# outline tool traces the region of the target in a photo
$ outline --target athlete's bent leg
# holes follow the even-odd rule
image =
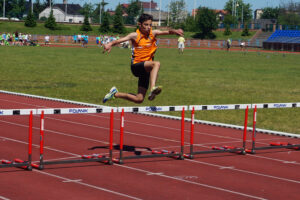
[[[158,72],[160,68],[160,62],[158,61],[147,61],[144,63],[144,67],[147,72],[150,72],[150,91],[154,86],[155,88],[156,80],[157,80]]]
[[[147,89],[142,87],[139,87],[138,89],[138,93],[136,95],[132,94],[126,93],[117,92],[114,96],[117,98],[120,98],[125,99],[129,101],[131,101],[135,103],[138,103],[139,104],[143,102],[147,91]]]

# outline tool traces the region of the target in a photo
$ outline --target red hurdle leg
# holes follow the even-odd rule
[[[253,124],[252,139],[252,148],[251,153],[255,154],[253,153],[255,153],[255,145],[256,131],[256,127],[257,111],[257,105],[255,105],[255,108],[253,114]]]
[[[190,156],[188,157],[193,158],[193,152],[194,136],[194,116],[195,108],[193,107],[191,115],[191,129],[190,144]]]
[[[27,169],[30,170],[32,170],[31,161],[32,163],[32,134],[33,118],[33,113],[34,112],[30,111],[29,122],[29,135],[28,150],[28,165]]]
[[[119,164],[123,164],[123,148],[124,132],[124,109],[122,109],[120,123],[120,151],[119,160]]]
[[[43,163],[44,143],[44,111],[42,111],[40,118],[40,162],[39,169],[43,169],[44,168]]]
[[[113,109],[111,109],[110,118],[110,134],[109,145],[109,149],[110,159],[109,164],[110,164],[114,163],[112,162],[112,158],[113,142],[113,123],[114,113]]]
[[[245,111],[245,116],[244,127],[243,142],[243,149],[242,153],[245,154],[246,152],[245,153],[246,145],[246,138],[247,130],[248,116],[248,109],[249,111],[248,105]]]
[[[182,110],[181,121],[181,152],[179,158],[179,159],[183,160],[184,158],[184,130],[185,114],[185,109],[184,106]]]

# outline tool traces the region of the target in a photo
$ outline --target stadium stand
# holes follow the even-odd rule
[[[263,48],[265,49],[278,50],[293,51],[300,52],[300,31],[298,30],[276,30],[267,40],[263,42]]]

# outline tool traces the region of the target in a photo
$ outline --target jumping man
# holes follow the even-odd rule
[[[139,17],[138,22],[139,28],[134,32],[129,34],[123,38],[114,41],[104,45],[104,51],[110,52],[112,47],[118,44],[127,41],[132,41],[132,47],[131,70],[133,75],[139,78],[138,83],[138,90],[137,94],[122,93],[118,91],[116,87],[112,87],[109,93],[105,95],[103,99],[103,103],[111,99],[116,98],[121,98],[137,103],[141,103],[143,102],[150,83],[150,87],[151,91],[147,99],[151,101],[154,100],[155,96],[161,93],[163,87],[155,85],[159,69],[160,69],[160,61],[154,61],[154,55],[156,51],[157,47],[156,42],[156,36],[161,35],[175,34],[182,36],[184,31],[180,29],[176,30],[171,29],[167,31],[156,30],[152,30],[152,23],[153,17],[147,14],[143,14]]]

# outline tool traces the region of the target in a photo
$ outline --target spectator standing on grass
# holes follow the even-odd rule
[[[178,39],[178,47],[179,53],[183,54],[183,51],[185,47],[185,40],[183,36],[180,36]]]
[[[74,44],[78,43],[77,42],[77,36],[74,32],[73,39]]]
[[[83,38],[84,47],[87,48],[88,40],[89,36],[88,35],[84,35]]]
[[[45,36],[45,46],[48,45],[49,45],[50,38],[48,34]]]
[[[160,35],[171,35],[169,34],[183,35],[183,31],[181,29],[175,30],[171,29],[167,31],[152,30],[152,26],[153,16],[146,14],[142,14],[138,20],[138,24],[139,28],[137,30],[118,40],[113,41],[105,45],[104,46],[104,52],[110,52],[113,46],[114,46],[127,41],[131,41],[133,46],[132,52],[131,63],[131,70],[134,76],[139,77],[138,84],[138,89],[137,94],[125,93],[118,92],[117,87],[112,87],[108,94],[107,93],[103,99],[103,103],[111,99],[115,98],[120,98],[128,100],[135,103],[141,103],[143,102],[148,89],[150,82],[150,93],[147,99],[151,101],[162,91],[162,86],[156,86],[156,82],[160,65],[160,61],[154,61],[154,55],[157,49],[156,37]]]
[[[231,40],[228,38],[226,43],[227,47],[227,50],[228,52],[231,46]]]
[[[78,34],[77,36],[77,40],[80,45],[81,42],[81,34]]]
[[[242,41],[240,45],[242,51],[244,51],[246,47],[246,42],[244,41]]]

